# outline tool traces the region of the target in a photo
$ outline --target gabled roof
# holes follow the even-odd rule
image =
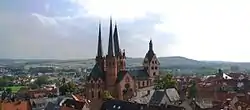
[[[88,81],[89,80],[92,78],[94,80],[98,80],[100,77],[104,82],[105,76],[105,75],[103,71],[101,69],[98,64],[95,64],[93,68],[88,77]]]
[[[163,91],[158,90],[154,92],[149,102],[150,105],[160,105],[164,97],[166,97],[166,95],[164,91]]]
[[[124,77],[127,73],[127,71],[119,71],[117,75],[117,78],[116,83],[118,83],[123,80]]]
[[[142,79],[147,79],[149,76],[146,70],[144,69],[138,69],[134,70],[129,70],[128,73],[134,78],[139,80]]]

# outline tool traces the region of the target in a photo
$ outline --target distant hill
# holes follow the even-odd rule
[[[212,61],[200,61],[187,58],[178,56],[174,56],[170,57],[160,57],[158,58],[160,62],[162,68],[183,68],[188,69],[207,68],[225,68],[227,69],[231,67],[232,66],[237,66],[242,69],[249,70],[250,70],[250,63],[232,62]],[[91,67],[95,64],[95,60],[94,59],[82,60],[53,60],[45,59],[47,60],[39,59],[0,59],[0,65],[52,65],[71,66],[90,67]],[[142,64],[143,58],[127,58],[127,62],[126,62],[128,67],[139,66],[143,65]]]

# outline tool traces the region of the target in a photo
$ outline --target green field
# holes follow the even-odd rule
[[[12,93],[15,93],[19,91],[20,89],[21,88],[26,86],[8,86],[10,87],[5,87],[5,89],[10,88],[12,91]]]

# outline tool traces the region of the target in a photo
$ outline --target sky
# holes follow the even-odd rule
[[[107,52],[109,17],[112,16],[113,20],[118,24],[120,44],[122,49],[125,49],[127,57],[144,57],[148,49],[149,40],[153,39],[154,51],[158,57],[171,56],[181,56],[198,60],[206,60],[248,62],[250,61],[250,53],[249,49],[250,45],[250,1],[246,0],[168,0],[1,0],[0,7],[0,58],[22,58],[79,59],[92,58],[96,56],[98,25],[99,21],[102,25],[102,30],[103,48],[106,55]]]

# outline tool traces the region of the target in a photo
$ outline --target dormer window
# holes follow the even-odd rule
[[[118,106],[117,108],[118,110],[121,109],[121,106]]]

